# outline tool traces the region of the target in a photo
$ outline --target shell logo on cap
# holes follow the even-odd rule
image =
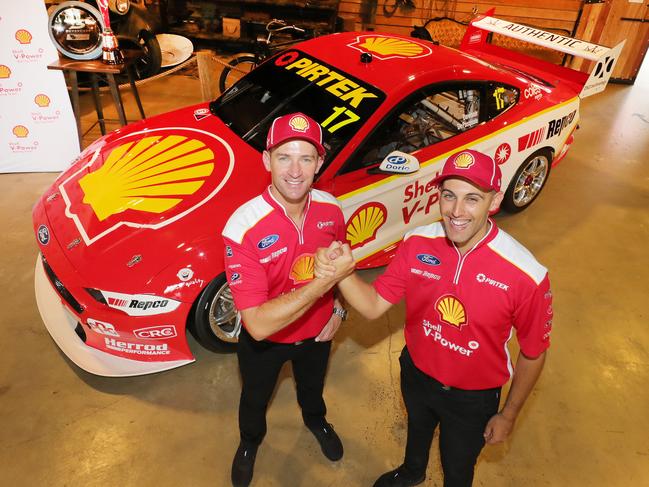
[[[429,47],[413,40],[407,40],[395,37],[375,35],[359,36],[356,41],[348,45],[363,52],[370,52],[377,58],[382,60],[394,58],[415,58],[429,55],[433,52]]]
[[[289,125],[294,131],[303,132],[303,133],[307,131],[309,127],[309,123],[307,119],[303,117],[298,115],[293,117],[289,121]]]
[[[50,98],[46,95],[41,93],[35,96],[34,101],[38,107],[48,107],[50,104]]]
[[[468,323],[467,321],[465,309],[462,303],[456,298],[450,295],[446,295],[437,300],[436,308],[442,321],[453,326],[460,328]]]
[[[164,127],[131,133],[99,146],[89,153],[59,180],[58,189],[65,203],[65,216],[73,222],[86,245],[90,245],[124,226],[132,228],[158,230],[187,217],[197,210],[209,204],[228,208],[228,202],[216,202],[216,196],[229,181],[235,166],[234,153],[230,145],[217,135],[198,129],[183,127]]]
[[[11,71],[9,67],[5,65],[0,65],[0,79],[2,79],[9,78],[11,75]]]
[[[314,258],[313,254],[300,254],[294,262],[291,268],[290,277],[295,284],[306,282],[312,280],[314,277]]]
[[[32,36],[30,32],[24,29],[19,29],[15,34],[15,39],[21,44],[30,44],[32,39]]]
[[[18,126],[14,126],[12,131],[15,136],[21,138],[26,138],[29,133],[29,131],[26,127],[22,125],[16,125]]]
[[[385,206],[377,202],[373,202],[364,205],[355,211],[348,221],[346,231],[346,238],[349,242],[352,249],[359,247],[375,239],[378,230],[385,222],[387,218],[387,211]]]
[[[79,182],[84,194],[83,202],[89,204],[100,221],[129,209],[143,212],[162,213],[176,206],[188,195],[194,194],[203,184],[214,168],[214,154],[202,141],[178,135],[170,135],[166,137],[151,136],[143,138],[138,141],[124,143],[110,152],[104,165],[98,169],[82,177]]]
[[[455,167],[461,169],[467,169],[473,165],[475,161],[474,156],[470,153],[465,152],[461,153],[455,158],[454,163]]]

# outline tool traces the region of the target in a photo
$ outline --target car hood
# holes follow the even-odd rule
[[[55,181],[38,203],[42,208],[33,214],[46,214],[47,223],[63,254],[90,286],[106,290],[141,291],[162,269],[182,259],[186,252],[197,245],[221,245],[220,233],[231,213],[244,202],[258,194],[269,184],[270,178],[262,165],[260,153],[244,142],[219,119],[210,113],[206,103],[151,118],[120,129],[96,141]],[[35,229],[44,222],[37,222],[35,216]],[[47,258],[48,249],[41,246]]]

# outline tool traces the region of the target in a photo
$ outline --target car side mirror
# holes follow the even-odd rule
[[[419,170],[420,166],[418,159],[413,155],[399,151],[393,151],[384,158],[379,167],[375,167],[368,170],[368,174],[409,174],[417,172]]]

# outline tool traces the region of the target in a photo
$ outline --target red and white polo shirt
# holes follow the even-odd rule
[[[384,299],[396,305],[405,295],[406,311],[405,337],[408,348],[416,367],[445,385],[469,390],[486,389],[501,386],[511,378],[513,370],[507,346],[515,328],[521,350],[527,357],[536,357],[548,348],[553,315],[551,291],[547,271],[525,248],[490,220],[491,227],[483,239],[462,256],[453,243],[445,237],[444,229],[440,222],[417,228],[407,234],[387,270],[374,283],[375,289]]]
[[[314,254],[319,247],[327,247],[334,240],[345,240],[344,217],[338,201],[330,194],[312,188],[308,196],[302,227],[298,228],[287,214],[284,208],[272,195],[270,189],[238,208],[229,219],[223,231],[225,246],[225,263],[227,279],[236,305],[239,310],[257,306],[282,294],[290,292],[308,283],[314,276]],[[290,343],[317,336],[332,315],[333,305],[333,292],[328,292],[315,303],[302,317],[267,339],[274,342]]]

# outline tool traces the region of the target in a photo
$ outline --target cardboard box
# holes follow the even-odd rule
[[[227,37],[236,38],[240,38],[241,34],[241,23],[240,19],[236,18],[232,18],[222,17],[222,34]]]

